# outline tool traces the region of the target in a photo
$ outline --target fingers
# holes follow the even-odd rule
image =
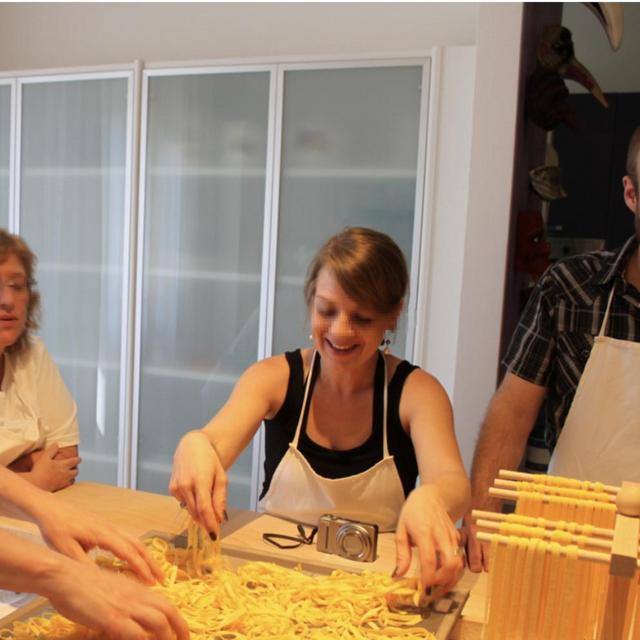
[[[173,473],[169,487],[170,493],[179,501],[181,508],[186,508],[191,517],[200,523],[200,518],[198,512],[198,505],[195,494],[196,487],[195,484],[190,484],[184,485],[180,484]]]
[[[66,458],[65,460],[53,461],[56,466],[53,471],[51,483],[52,482],[51,490],[56,491],[65,488],[74,484],[75,480],[79,473],[77,466],[68,467]]]
[[[212,504],[212,496],[210,492],[206,490],[201,486],[196,487],[196,509],[197,519],[209,532],[213,533],[217,536],[219,533],[219,524],[222,519],[218,520],[214,511]],[[218,481],[216,477],[216,486]],[[214,487],[214,493],[216,490]]]
[[[151,555],[146,546],[136,539],[134,537],[131,542],[145,566],[149,568],[156,581],[163,582],[164,580],[164,575],[161,568]]]
[[[66,457],[62,458],[56,459],[56,463],[61,465],[64,468],[68,469],[72,469],[78,467],[81,462],[81,457]]]
[[[51,446],[44,450],[44,454],[50,459],[53,459],[57,455],[59,448],[58,444],[53,443]]]
[[[465,528],[466,534],[466,550],[468,567],[473,572],[482,572],[483,568],[483,557],[482,546],[477,539],[474,525],[469,525]]]
[[[107,637],[113,637],[125,639],[138,638],[146,640],[150,637],[159,640],[188,640],[190,635],[188,626],[175,608],[163,598],[154,594],[147,594],[149,602],[142,606],[137,606],[129,618],[120,619],[117,629],[112,626],[105,630]]]
[[[105,619],[101,626],[105,636],[114,640],[148,640],[148,634],[142,626],[132,619],[119,616],[112,616],[111,618]]]
[[[165,600],[161,598],[160,606],[177,640],[188,640],[190,634],[188,626],[185,621],[176,609],[175,607]]]
[[[140,608],[135,615],[135,621],[152,637],[158,640],[173,640],[174,635],[172,631],[172,626],[164,610],[165,608],[163,600],[155,597],[150,606]]]
[[[482,558],[482,567],[485,571],[489,572],[490,558],[490,543],[480,542],[480,546]]]
[[[418,556],[420,568],[420,581],[423,589],[434,584],[440,584],[438,579],[439,577],[436,572],[437,568],[437,562],[435,550],[432,544],[426,544],[420,543],[417,547]]]
[[[115,530],[111,530],[103,539],[101,536],[97,543],[99,547],[109,550],[122,560],[126,561],[133,572],[144,582],[150,585],[163,580],[164,576],[160,568],[150,555],[145,547],[138,541],[123,534],[116,533]]]
[[[396,545],[396,566],[393,576],[397,577],[405,575],[410,566],[412,557],[411,544],[406,527],[401,523],[399,523],[396,533],[395,539]]]
[[[456,546],[445,551],[439,552],[439,566],[435,573],[435,579],[434,583],[441,586],[443,594],[451,590],[459,580],[464,570],[464,552],[462,547]]]
[[[187,509],[192,518],[198,522],[210,532],[218,533],[220,523],[222,519],[226,501],[226,489],[227,481],[224,471],[218,470],[211,483],[195,480],[181,485],[173,475],[169,487],[170,493],[177,499],[181,506]],[[213,503],[215,494],[218,505],[223,504],[214,511]],[[221,512],[218,517],[218,508]]]
[[[84,563],[93,564],[93,560],[87,555],[86,551],[77,540],[69,537],[65,537],[60,541],[56,542],[54,546],[59,552],[71,558]]]
[[[226,474],[221,468],[216,475],[216,480],[213,488],[212,499],[212,503],[215,516],[218,522],[219,523],[223,521],[226,510],[226,500],[228,480],[227,479]]]

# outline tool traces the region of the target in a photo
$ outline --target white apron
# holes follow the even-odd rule
[[[640,482],[640,343],[605,336],[615,285],[610,294],[604,319],[581,378],[566,420],[551,458],[549,469],[550,474],[619,485],[625,480]]]
[[[384,358],[383,427],[383,458],[369,469],[351,476],[335,479],[322,477],[316,473],[297,448],[307,405],[310,401],[310,389],[316,357],[314,352],[305,388],[304,398],[293,441],[274,472],[268,491],[259,503],[259,507],[268,513],[316,527],[320,516],[328,513],[358,521],[378,524],[380,531],[390,531],[395,529],[400,511],[405,501],[404,490],[392,456],[388,453],[387,434],[387,373]]]

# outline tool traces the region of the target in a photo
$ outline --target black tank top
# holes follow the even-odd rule
[[[309,438],[306,432],[306,426],[309,402],[303,420],[298,446],[299,450],[317,474],[326,478],[343,478],[365,471],[381,460],[383,455],[383,404],[384,370],[382,357],[380,353],[374,377],[373,428],[370,437],[360,446],[347,450],[333,450],[320,446]],[[287,451],[289,444],[293,439],[304,398],[305,379],[302,355],[300,349],[285,354],[290,370],[289,380],[285,399],[278,413],[271,420],[265,420],[265,443],[264,482],[260,499],[266,494],[275,470]],[[387,435],[389,452],[393,457],[406,497],[415,486],[418,475],[417,461],[411,440],[402,427],[399,415],[400,398],[406,378],[417,367],[406,361],[400,361],[388,386]],[[319,354],[310,387],[311,395],[319,369]]]

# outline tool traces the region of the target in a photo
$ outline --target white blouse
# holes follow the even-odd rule
[[[77,407],[46,347],[40,338],[33,338],[29,349],[17,356],[5,353],[5,371],[0,391],[0,464],[6,466],[24,454],[58,444],[61,448],[79,444],[79,430],[77,420]]]

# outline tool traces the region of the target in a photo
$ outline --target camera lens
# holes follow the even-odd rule
[[[339,555],[354,560],[363,560],[368,558],[371,552],[372,542],[369,534],[366,529],[357,524],[350,523],[340,526],[336,533],[336,544]]]

